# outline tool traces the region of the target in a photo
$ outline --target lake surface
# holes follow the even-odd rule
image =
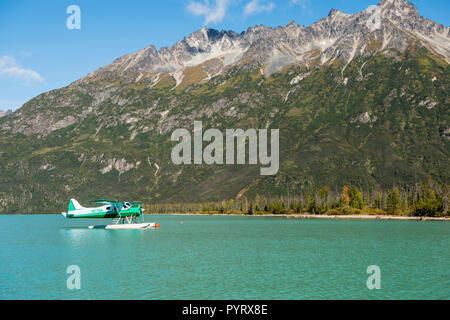
[[[263,217],[150,215],[145,217],[146,222],[159,222],[160,230],[90,230],[85,227],[94,224],[108,224],[112,220],[66,220],[57,215],[18,215],[14,216],[0,216],[0,299],[450,299],[450,224],[446,222],[389,221],[309,220]],[[68,290],[66,283],[69,276],[65,270],[71,265],[78,265],[81,271],[81,290]],[[368,290],[366,283],[369,276],[366,272],[369,265],[378,265],[381,271],[381,290]]]

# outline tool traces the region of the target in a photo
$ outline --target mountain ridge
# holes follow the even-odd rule
[[[42,208],[55,210],[74,194],[85,202],[101,190],[104,196],[114,198],[132,197],[157,202],[201,201],[293,193],[303,186],[305,192],[327,185],[337,190],[346,182],[364,189],[387,188],[393,185],[409,186],[416,177],[422,179],[431,174],[440,183],[448,176],[450,135],[448,86],[450,41],[449,28],[421,17],[413,5],[403,0],[388,0],[378,3],[382,13],[380,29],[370,30],[373,8],[350,15],[332,9],[328,16],[307,27],[299,26],[291,20],[285,27],[270,28],[259,24],[241,33],[202,28],[172,46],[158,50],[152,46],[122,57],[63,88],[44,93],[34,98],[13,113],[0,119],[0,211],[15,209],[28,211]],[[280,128],[280,173],[272,177],[261,177],[254,166],[175,166],[170,159],[170,134],[177,128],[191,128],[194,120],[202,120],[205,128]]]
[[[322,51],[331,48],[334,43],[308,43],[316,40],[320,42],[323,38],[328,39],[337,39],[347,33],[361,32],[371,16],[366,10],[350,15],[333,8],[327,17],[323,18],[307,27],[297,25],[293,20],[284,27],[271,28],[263,25],[251,27],[239,34],[233,31],[220,31],[204,27],[179,41],[171,47],[163,47],[159,51],[151,45],[133,54],[126,55],[117,59],[110,64],[99,70],[117,71],[152,72],[161,70],[168,71],[176,71],[183,67],[198,65],[205,61],[230,54],[232,59],[243,60],[255,54],[254,47],[262,48],[275,38],[286,37],[288,41],[298,41],[298,45],[308,45],[312,48],[321,47]],[[450,48],[447,43],[441,44],[438,36],[445,36],[448,42],[450,28],[421,17],[416,7],[409,2],[402,0],[394,1],[381,1],[378,6],[381,11],[384,28],[401,27],[409,31],[416,31],[414,35],[425,41],[431,41],[430,46],[444,56],[447,62],[450,55]],[[321,58],[322,64],[337,56],[330,53]],[[210,55],[199,60],[193,58],[206,53],[210,53]],[[331,30],[328,35],[320,35],[324,30]],[[383,44],[382,48],[389,47],[389,44]],[[263,50],[263,55],[269,54]],[[346,61],[350,62],[353,56]],[[223,65],[228,65],[229,61]],[[189,55],[191,52],[194,56]],[[384,39],[388,38],[384,35]]]

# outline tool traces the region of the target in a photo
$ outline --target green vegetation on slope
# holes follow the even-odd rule
[[[15,113],[0,120],[0,125],[26,117],[44,122],[51,118],[57,120],[73,116],[78,119],[72,124],[47,134],[23,134],[11,129],[0,132],[0,212],[37,212],[62,210],[70,197],[77,197],[83,204],[99,197],[145,201],[149,203],[189,203],[214,202],[236,198],[238,194],[248,199],[259,197],[287,197],[303,189],[304,194],[313,194],[326,184],[336,194],[346,185],[370,192],[377,190],[390,190],[394,186],[406,191],[416,180],[423,181],[429,176],[441,185],[449,174],[449,103],[448,99],[449,65],[422,48],[413,48],[403,55],[388,57],[384,55],[357,58],[342,72],[344,65],[336,64],[308,70],[295,65],[268,78],[236,67],[204,83],[195,83],[173,90],[174,80],[168,78],[154,88],[143,80],[137,83],[109,75],[103,78],[43,94],[27,103],[19,115]],[[259,175],[259,166],[237,165],[189,165],[175,166],[169,157],[174,143],[170,141],[170,134],[177,128],[184,127],[193,131],[193,120],[202,120],[204,128],[280,128],[280,172],[275,176],[264,177]],[[92,94],[113,84],[114,95],[95,105]],[[312,72],[297,84],[289,84],[296,75]],[[95,112],[83,113],[94,106]]]

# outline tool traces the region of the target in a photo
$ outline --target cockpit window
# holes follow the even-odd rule
[[[105,210],[108,210],[108,212],[111,208],[111,206],[109,206],[105,208],[107,209]]]

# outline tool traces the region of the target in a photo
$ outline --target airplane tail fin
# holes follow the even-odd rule
[[[74,199],[73,199],[71,199],[69,203],[68,212],[80,209],[84,208],[78,203],[78,201]]]

